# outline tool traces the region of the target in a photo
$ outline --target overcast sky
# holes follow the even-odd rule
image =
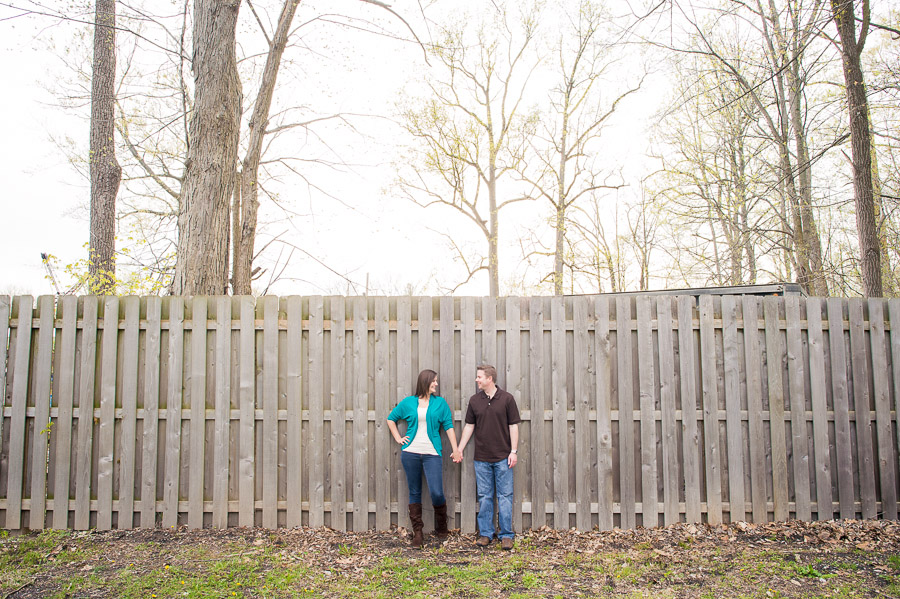
[[[397,155],[391,141],[399,129],[384,119],[360,117],[354,122],[361,135],[343,133],[332,139],[333,147],[353,167],[336,171],[317,171],[315,183],[341,199],[335,202],[295,181],[272,187],[296,216],[264,206],[261,216],[261,239],[284,232],[283,238],[298,246],[284,275],[269,291],[280,294],[363,293],[367,279],[372,290],[397,294],[410,288],[417,293],[438,293],[462,277],[445,238],[435,232],[451,232],[470,250],[481,249],[479,237],[457,228],[460,221],[447,211],[422,209],[393,196],[389,188],[394,176],[390,165]],[[9,20],[13,11],[0,7],[0,78],[6,89],[0,97],[0,119],[5,143],[0,144],[0,166],[4,179],[3,228],[0,237],[0,293],[54,293],[39,255],[44,251],[59,257],[58,268],[86,255],[88,183],[67,161],[56,141],[69,137],[86,149],[88,136],[87,110],[63,110],[51,91],[60,79],[71,76],[51,47],[63,48],[66,39],[84,26],[26,17]],[[425,66],[421,51],[412,45],[333,26],[320,28],[316,34],[326,59],[306,62],[281,76],[276,94],[301,95],[321,113],[344,111],[360,114],[390,115],[399,99],[417,92]],[[652,112],[659,93],[635,98],[633,107],[609,128],[609,150],[626,164],[635,165],[645,150],[644,121]],[[537,280],[541,274],[520,263],[522,252],[518,239],[534,226],[534,213],[525,210],[502,226],[501,289],[525,278]],[[286,259],[290,249],[268,251],[262,264],[270,270],[254,287],[265,288],[271,273],[279,269],[273,262]],[[457,293],[487,295],[487,277],[478,277]],[[375,12],[355,11],[358,16],[374,16]]]

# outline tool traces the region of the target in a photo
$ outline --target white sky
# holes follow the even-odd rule
[[[450,232],[462,221],[445,209],[424,210],[384,193],[393,178],[391,137],[398,131],[376,119],[362,119],[356,123],[369,136],[343,136],[333,141],[346,162],[361,165],[348,172],[319,175],[315,182],[343,200],[347,207],[319,196],[310,201],[302,184],[283,185],[275,189],[302,216],[283,222],[281,212],[263,208],[261,238],[287,230],[285,237],[361,286],[348,291],[346,282],[303,255],[295,252],[285,278],[270,289],[274,294],[361,293],[368,277],[375,292],[402,293],[411,285],[416,293],[436,293],[453,284],[460,274],[444,239],[425,227]],[[76,29],[76,25],[56,23],[48,19],[20,18],[0,22],[0,78],[7,91],[0,96],[0,127],[5,142],[0,145],[0,171],[5,182],[0,233],[0,293],[53,293],[40,259],[41,251],[58,256],[60,265],[73,262],[86,254],[88,186],[51,140],[70,136],[86,148],[88,136],[87,108],[81,117],[73,111],[59,108],[53,95],[45,89],[65,74],[60,61],[48,48],[53,37],[59,42]],[[424,65],[421,50],[361,33],[350,33],[332,26],[320,52],[334,52],[334,59],[316,62],[307,70],[282,74],[276,94],[302,94],[323,113],[341,111],[388,114],[396,100],[415,87]],[[661,95],[655,93],[636,98],[631,109],[609,130],[610,150],[623,165],[639,172],[645,164],[641,157],[647,143],[642,127]],[[516,219],[502,221],[501,292],[512,282],[539,279],[538,272],[525,270],[517,237],[534,224],[535,214],[523,208]],[[487,295],[487,276],[480,275],[457,293]],[[458,236],[467,246],[481,251],[483,242],[468,229]],[[377,9],[361,11],[344,1],[344,11],[367,16],[378,15]],[[10,10],[0,8],[0,19],[9,16]],[[254,286],[265,287],[268,276]]]

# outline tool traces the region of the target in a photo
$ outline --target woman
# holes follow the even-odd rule
[[[453,426],[452,414],[446,401],[435,393],[438,387],[438,376],[435,371],[425,369],[418,376],[415,394],[402,399],[388,416],[387,425],[395,441],[402,446],[401,461],[407,477],[409,496],[409,516],[414,533],[411,543],[413,547],[421,547],[423,543],[422,496],[422,472],[424,471],[434,508],[435,522],[435,536],[444,537],[448,535],[446,502],[443,491],[440,428],[446,431],[453,453],[457,452],[457,442]],[[407,420],[407,434],[401,437],[396,424],[397,420]]]

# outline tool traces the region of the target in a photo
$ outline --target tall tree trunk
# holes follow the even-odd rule
[[[562,295],[564,292],[564,268],[565,246],[566,214],[566,210],[563,204],[557,204],[556,208],[555,225],[554,273],[553,271],[554,295]]]
[[[882,187],[878,164],[876,149],[873,136],[871,142],[871,156],[874,207],[879,247],[881,254],[882,285],[884,296],[893,297],[897,296],[895,282],[891,265],[890,254],[886,235],[883,209]]]
[[[95,6],[94,50],[92,72],[90,152],[90,171],[91,189],[89,258],[90,292],[106,294],[115,292],[115,224],[116,198],[121,178],[121,168],[116,158],[114,141],[115,115],[115,81],[116,63],[115,40],[116,6],[115,0],[97,0]]]
[[[233,269],[232,287],[234,294],[250,295],[251,291],[252,264],[257,223],[259,185],[258,175],[262,149],[279,69],[299,0],[285,0],[269,50],[254,108],[249,124],[249,145],[242,164],[240,199],[240,226],[235,228],[234,234],[235,254]]]
[[[193,36],[193,72],[195,80],[195,98],[190,123],[187,155],[178,225],[177,261],[173,287],[174,294],[195,295],[223,294],[227,292],[228,264],[229,210],[235,178],[241,108],[241,87],[236,65],[235,30],[241,0],[195,0]]]
[[[572,92],[572,87],[570,83],[566,86],[563,98],[562,117],[559,151],[559,168],[557,180],[555,230],[554,271],[553,275],[555,295],[562,295],[564,282],[563,270],[564,266],[564,250],[566,230],[566,207],[567,203],[566,190],[566,167],[569,156],[567,144],[568,123],[570,107],[570,96]]]
[[[858,41],[856,33],[856,21],[853,0],[831,0],[832,16],[839,33],[846,93],[848,102],[856,216],[860,255],[860,268],[864,295],[868,297],[879,297],[883,295],[880,249],[875,218],[875,209],[872,180],[871,143],[866,92],[861,63],[861,54],[865,43],[870,16],[868,0],[862,2],[862,25]]]
[[[803,230],[803,237],[808,254],[810,274],[809,287],[813,295],[824,297],[828,295],[828,287],[824,272],[820,237],[812,210],[812,182],[810,158],[801,108],[801,96],[802,92],[797,61],[794,61],[786,70],[791,118],[797,157],[798,179],[799,187],[798,192],[800,219]]]
[[[495,298],[499,296],[499,257],[498,253],[499,223],[496,190],[497,185],[495,174],[495,167],[491,164],[490,171],[490,176],[488,185],[489,197],[489,252],[488,256],[490,285],[490,297]]]

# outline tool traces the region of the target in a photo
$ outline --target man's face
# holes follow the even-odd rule
[[[486,375],[484,371],[478,369],[476,376],[476,381],[477,385],[480,390],[485,390],[491,388],[492,384],[492,379]]]

